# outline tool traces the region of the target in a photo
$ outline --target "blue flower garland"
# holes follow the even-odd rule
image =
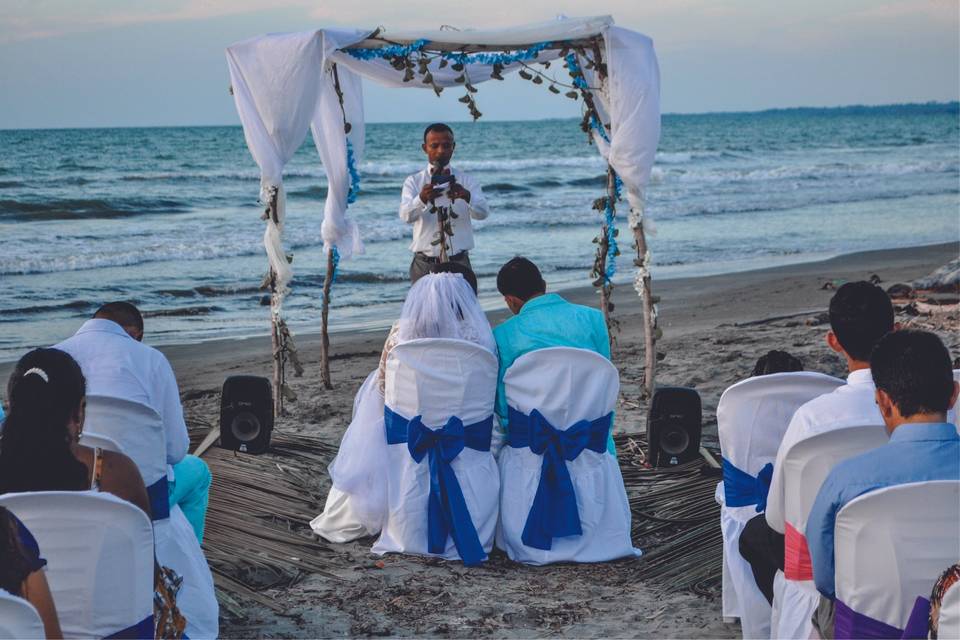
[[[575,54],[571,53],[564,58],[575,86],[583,91],[591,91],[586,81],[583,72],[578,63]],[[590,118],[590,125],[606,143],[610,143],[606,130],[595,114],[591,113]]]
[[[340,254],[335,244],[331,249],[332,255],[332,259],[333,267],[331,277],[331,285],[336,282],[336,280],[340,258]]]
[[[405,57],[416,51],[420,51],[429,41],[425,39],[419,39],[407,46],[395,45],[390,45],[378,48],[368,48],[346,49],[344,50],[353,57],[362,60],[370,60],[376,58]]]
[[[360,191],[360,176],[356,166],[352,143],[351,143],[348,137],[346,141],[347,157],[347,166],[350,178],[350,186],[347,197],[347,205],[352,204],[356,201]]]
[[[614,201],[621,198],[622,187],[623,183],[619,176],[615,174],[614,191],[614,198],[608,197],[604,212],[608,246],[606,270],[604,274],[605,284],[610,284],[616,272],[616,254],[618,251],[618,246],[615,235],[614,208]]]

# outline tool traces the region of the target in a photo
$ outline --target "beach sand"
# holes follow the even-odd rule
[[[500,554],[480,568],[465,569],[461,564],[396,556],[380,558],[369,554],[370,539],[343,545],[317,544],[337,566],[333,576],[310,575],[293,586],[268,592],[287,607],[282,616],[254,603],[244,603],[244,617],[223,616],[222,636],[313,637],[354,635],[538,637],[552,635],[575,637],[739,637],[739,625],[722,622],[719,597],[706,597],[687,592],[669,593],[645,583],[629,560],[597,565],[568,565],[536,568],[512,564]],[[883,287],[925,276],[958,255],[957,243],[851,254],[824,261],[718,276],[654,281],[654,293],[661,297],[658,384],[696,387],[703,400],[705,442],[716,444],[716,406],[723,389],[749,375],[757,358],[770,349],[782,349],[802,358],[806,369],[844,377],[845,366],[823,341],[827,326],[822,315],[837,284],[877,276]],[[281,419],[275,428],[282,433],[310,433],[336,446],[349,421],[355,391],[377,363],[386,331],[337,333],[331,337],[331,372],[335,388],[326,392],[319,381],[319,335],[299,335],[296,339],[306,374],[290,380],[299,400],[287,404],[290,415]],[[218,341],[164,348],[178,376],[188,423],[219,423],[219,392],[225,376],[237,374],[271,375],[268,339]],[[642,399],[643,333],[639,301],[631,287],[621,286],[614,290],[615,318],[621,326],[612,358],[621,372],[621,401],[616,414],[615,433],[642,433],[648,404]],[[308,492],[320,496],[315,508],[318,514],[330,482],[325,467],[317,467]],[[960,354],[956,316],[938,324],[953,356]],[[588,288],[562,292],[572,301],[596,306],[597,293]],[[494,326],[509,313],[505,308],[490,314]],[[9,364],[0,366],[0,375],[9,376]]]

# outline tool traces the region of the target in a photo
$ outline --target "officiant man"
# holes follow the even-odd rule
[[[422,148],[429,165],[423,170],[407,177],[403,186],[399,215],[404,222],[413,224],[413,238],[410,248],[414,253],[409,272],[411,284],[430,271],[431,266],[441,262],[455,262],[471,268],[468,251],[474,247],[471,219],[482,220],[489,215],[488,206],[479,184],[469,175],[449,165],[456,147],[453,130],[443,122],[428,125],[424,132]]]

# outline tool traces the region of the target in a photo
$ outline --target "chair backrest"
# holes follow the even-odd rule
[[[783,459],[784,489],[784,519],[800,533],[804,533],[808,516],[822,484],[831,471],[839,462],[887,443],[890,437],[883,425],[862,425],[842,428],[818,434],[797,443],[789,449]]]
[[[115,452],[124,453],[123,449],[114,439],[102,434],[92,432],[85,429],[82,434],[80,440],[81,445],[92,448],[101,448],[102,450]]]
[[[551,347],[530,352],[517,358],[504,375],[504,389],[508,405],[527,415],[536,408],[549,423],[562,430],[581,420],[592,420],[602,417],[615,409],[619,391],[619,372],[607,358],[589,350],[566,347]]]
[[[944,590],[939,611],[936,613],[939,638],[960,638],[960,581],[949,584]]]
[[[17,516],[37,539],[41,554],[47,561],[47,577],[65,637],[105,637],[153,618],[153,569],[154,559],[153,532],[150,520],[139,508],[110,494],[91,492],[35,492],[0,495],[0,503]]]
[[[86,414],[84,430],[110,438],[118,444],[122,452],[131,458],[138,467],[150,497],[154,519],[163,519],[169,516],[167,489],[166,443],[162,419],[154,409],[138,402],[108,396],[87,395]]]
[[[38,612],[29,602],[0,589],[0,639],[45,638],[44,628]]]
[[[804,404],[845,384],[843,380],[817,372],[788,372],[752,377],[739,382],[726,389],[720,399],[717,410],[718,433],[722,457],[739,469],[755,477],[765,465],[774,461],[780,444],[795,411]]]
[[[929,481],[892,486],[870,492],[851,501],[838,512],[835,527],[836,598],[856,612],[899,629],[904,628],[917,597],[929,598],[931,587],[945,567],[957,562],[960,551],[958,536],[960,529],[960,481]]]
[[[420,414],[424,425],[433,428],[442,427],[451,416],[458,416],[466,426],[492,416],[495,397],[498,367],[496,356],[486,349],[474,343],[455,339],[429,338],[415,340],[399,344],[391,350],[386,364],[385,379],[385,404],[392,410],[408,419]]]

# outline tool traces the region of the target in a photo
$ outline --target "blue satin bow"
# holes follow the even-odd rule
[[[736,507],[756,505],[756,512],[761,513],[765,511],[770,486],[773,472],[773,463],[767,463],[755,477],[741,470],[724,458],[722,463],[725,503],[727,507]]]
[[[466,446],[479,451],[489,451],[492,431],[492,415],[481,422],[465,426],[457,416],[451,417],[441,429],[434,430],[423,425],[420,415],[408,420],[386,407],[384,413],[388,445],[406,443],[410,455],[418,464],[427,456],[430,476],[430,490],[428,500],[428,552],[441,555],[445,550],[448,537],[452,537],[459,554],[466,566],[477,565],[487,558],[466,504],[460,485],[450,464]]]
[[[565,430],[559,430],[549,423],[538,410],[533,410],[529,416],[508,406],[509,446],[517,448],[529,447],[534,454],[543,456],[540,481],[521,536],[522,543],[530,547],[543,550],[551,550],[553,538],[582,535],[582,530],[575,490],[566,463],[577,458],[585,448],[600,453],[607,452],[606,443],[613,416],[613,412],[593,421],[581,420]]]

